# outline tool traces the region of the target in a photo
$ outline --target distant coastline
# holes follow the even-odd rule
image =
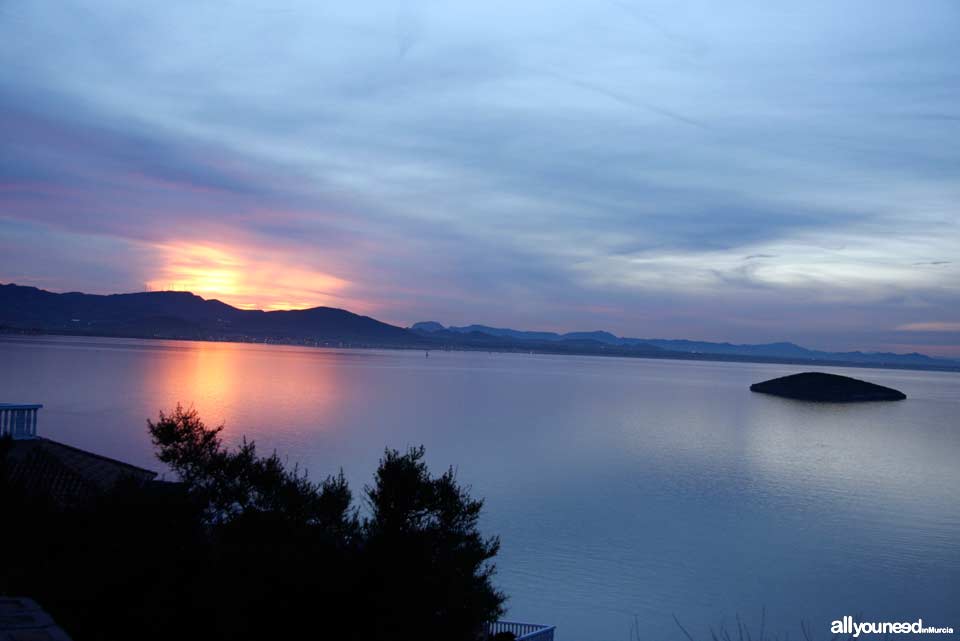
[[[33,287],[0,284],[0,333],[15,335],[51,335],[298,345],[307,347],[469,351],[632,357],[678,360],[767,363],[945,371],[960,371],[960,362],[923,355],[850,352],[819,352],[786,342],[754,345],[738,345],[685,340],[624,338],[602,331],[567,333],[533,332],[483,326],[447,327],[435,322],[417,323],[406,329],[342,309],[326,307],[272,311],[240,309],[217,300],[208,300],[188,292],[172,291],[103,295],[77,293],[54,293]]]
[[[851,361],[817,360],[745,356],[703,353],[665,352],[661,354],[641,354],[612,349],[606,350],[554,350],[513,346],[495,347],[491,346],[443,345],[366,344],[354,342],[297,340],[274,338],[259,339],[236,337],[185,337],[56,332],[33,330],[23,330],[0,327],[0,338],[9,336],[42,337],[108,338],[153,341],[171,341],[288,346],[323,349],[372,350],[385,350],[431,352],[481,352],[509,354],[532,354],[543,355],[612,357],[680,361],[772,364],[896,370],[929,371],[960,373],[960,366],[866,363]]]

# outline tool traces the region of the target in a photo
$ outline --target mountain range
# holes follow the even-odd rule
[[[56,333],[136,337],[334,342],[365,345],[407,345],[422,339],[407,330],[341,309],[322,307],[301,310],[269,311],[239,309],[217,300],[207,300],[188,292],[170,291],[104,295],[77,293],[52,293],[38,288],[0,284],[0,327],[14,330]]]
[[[552,332],[530,331],[475,325],[445,327],[436,321],[426,321],[413,324],[410,329],[425,335],[450,334],[483,334],[510,338],[522,341],[555,342],[580,341],[593,341],[605,345],[621,347],[639,346],[654,347],[667,352],[695,355],[742,356],[764,359],[782,359],[886,365],[952,366],[960,364],[952,360],[935,358],[919,353],[900,354],[885,352],[831,352],[808,349],[790,342],[780,342],[760,344],[739,344],[671,339],[619,337],[607,331],[580,331],[561,334]]]
[[[559,333],[519,330],[478,325],[446,327],[434,321],[420,322],[406,329],[338,308],[322,307],[301,310],[269,311],[240,309],[214,299],[208,300],[188,292],[172,291],[103,295],[77,293],[55,293],[32,287],[0,283],[0,331],[8,333],[34,333],[152,338],[290,343],[331,346],[510,351],[709,360],[815,363],[936,369],[960,369],[960,362],[935,358],[916,353],[906,354],[817,351],[786,342],[742,345],[673,339],[626,338],[604,331]]]

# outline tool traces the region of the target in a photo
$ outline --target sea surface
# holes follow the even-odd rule
[[[385,449],[425,444],[429,463],[436,473],[450,466],[486,503],[482,529],[503,539],[496,583],[510,595],[508,619],[556,625],[559,641],[684,639],[674,615],[697,641],[710,639],[710,628],[735,628],[737,615],[757,633],[764,615],[767,635],[802,639],[801,620],[814,640],[830,638],[830,621],[858,613],[867,621],[915,621],[960,629],[960,375],[953,373],[817,367],[902,389],[909,397],[904,402],[832,405],[792,401],[748,392],[750,383],[804,370],[799,366],[547,355],[401,351],[337,350],[267,345],[61,337],[0,337],[0,402],[41,402],[40,435],[161,471],[146,433],[146,419],[180,404],[195,406],[209,424],[224,423],[227,442],[253,438],[264,453],[274,450],[318,478],[343,469],[358,496]]]

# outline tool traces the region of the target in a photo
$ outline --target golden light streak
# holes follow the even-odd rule
[[[341,383],[343,376],[338,376],[339,362],[334,358],[319,358],[292,347],[228,344],[212,342],[195,342],[185,351],[161,352],[143,369],[142,376],[151,398],[159,399],[161,409],[171,409],[179,402],[197,409],[210,426],[223,422],[235,442],[249,429],[265,428],[272,434],[282,434],[290,426],[298,425],[296,414],[307,411],[311,417],[311,429],[328,429],[337,424],[331,420],[338,406],[356,392]],[[283,367],[273,367],[279,357],[283,362]]]
[[[300,309],[324,305],[335,306],[350,283],[345,280],[309,267],[290,263],[290,256],[251,248],[236,248],[207,243],[175,243],[156,246],[162,253],[163,265],[158,276],[146,283],[148,290],[166,290],[189,291],[205,298],[214,298],[241,308],[273,310],[280,309]]]

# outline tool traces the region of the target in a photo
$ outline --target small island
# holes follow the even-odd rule
[[[773,379],[751,385],[750,391],[800,400],[831,402],[893,401],[906,399],[906,395],[898,390],[845,376],[818,372],[806,372]]]

